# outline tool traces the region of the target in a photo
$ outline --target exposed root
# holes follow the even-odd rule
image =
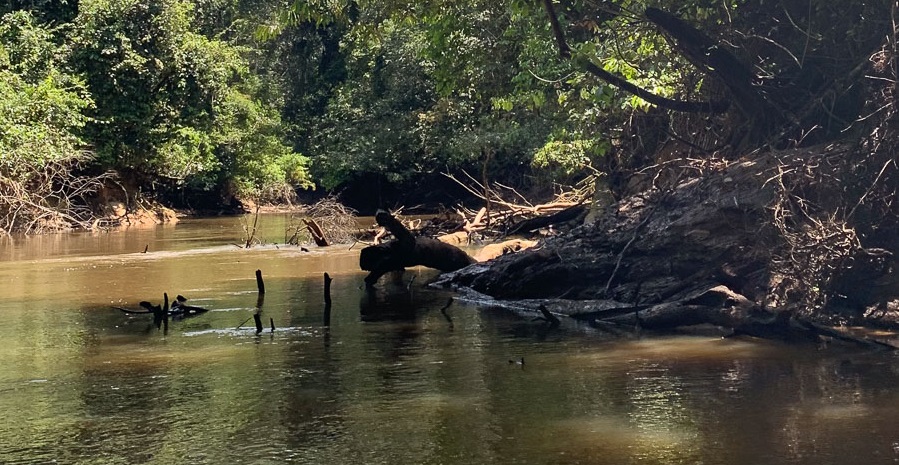
[[[92,197],[112,175],[108,173],[97,176],[79,176],[72,173],[79,168],[82,159],[71,159],[47,163],[39,170],[13,174],[0,171],[0,231],[7,234],[15,232],[34,234],[65,231],[77,229],[89,230],[93,228],[96,217],[89,205],[88,198]]]

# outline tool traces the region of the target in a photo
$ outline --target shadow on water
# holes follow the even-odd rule
[[[359,312],[361,320],[367,322],[389,321],[406,322],[414,322],[425,313],[441,307],[452,293],[428,288],[423,284],[417,282],[418,275],[413,276],[409,281],[403,281],[402,274],[383,278],[377,286],[364,288],[359,300]],[[426,273],[424,278],[433,277],[434,273]]]
[[[359,300],[359,312],[361,320],[367,322],[390,321],[415,321],[433,299],[425,293],[414,290],[399,288],[394,289],[368,288],[361,296]]]

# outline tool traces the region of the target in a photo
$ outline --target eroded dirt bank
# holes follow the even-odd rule
[[[624,199],[607,208],[594,223],[579,226],[567,234],[550,238],[535,248],[447,274],[437,284],[474,291],[506,305],[537,309],[542,304],[553,312],[597,322],[638,323],[644,327],[663,328],[709,323],[752,334],[779,337],[816,337],[827,329],[817,323],[874,324],[893,327],[899,288],[895,266],[895,222],[884,221],[873,235],[869,224],[857,226],[837,216],[847,202],[853,203],[839,183],[811,182],[799,186],[794,173],[811,162],[835,162],[857,147],[829,146],[775,153],[704,169],[681,169],[655,178],[664,180],[642,193]]]

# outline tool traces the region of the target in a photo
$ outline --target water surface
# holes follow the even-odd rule
[[[144,230],[22,238],[0,245],[0,364],[0,463],[7,464],[623,464],[883,464],[899,461],[899,364],[893,355],[832,348],[792,347],[768,342],[697,336],[610,337],[594,331],[559,332],[496,310],[457,303],[444,314],[439,311],[450,294],[421,287],[434,273],[416,269],[371,296],[361,288],[363,273],[358,270],[358,246],[339,245],[307,252],[283,244],[287,218],[272,214],[261,219],[264,246],[241,250],[243,228],[237,218],[192,220]],[[145,315],[129,316],[111,307],[136,308],[141,299],[161,303],[163,292],[183,295],[211,312],[171,324],[167,335],[156,329]],[[250,319],[258,302],[254,270],[262,269],[267,289],[262,309],[267,330],[257,336]],[[331,325],[323,326],[323,272],[333,276]]]

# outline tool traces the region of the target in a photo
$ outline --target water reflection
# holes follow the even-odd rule
[[[679,336],[621,339],[602,334],[568,334],[497,311],[456,302],[443,314],[448,294],[421,288],[432,272],[419,270],[411,288],[409,273],[399,282],[365,291],[355,252],[342,245],[307,253],[294,248],[268,246],[245,250],[230,246],[226,218],[121,238],[107,255],[95,238],[54,239],[51,243],[64,257],[43,258],[37,251],[3,251],[16,261],[0,262],[1,317],[0,334],[0,463],[20,464],[223,463],[621,464],[892,463],[896,460],[899,364],[892,355],[782,346],[758,341]],[[210,312],[172,323],[168,336],[156,330],[149,318],[125,315],[111,306],[134,306],[141,300],[161,301],[162,293],[183,294]],[[274,319],[277,329],[257,335],[252,327],[238,327],[257,308],[255,269],[263,270],[266,286],[262,320]],[[331,325],[324,327],[323,272],[333,276]],[[127,251],[143,241],[152,244],[148,254]],[[279,235],[281,218],[267,229]],[[507,362],[524,357],[524,366]]]

